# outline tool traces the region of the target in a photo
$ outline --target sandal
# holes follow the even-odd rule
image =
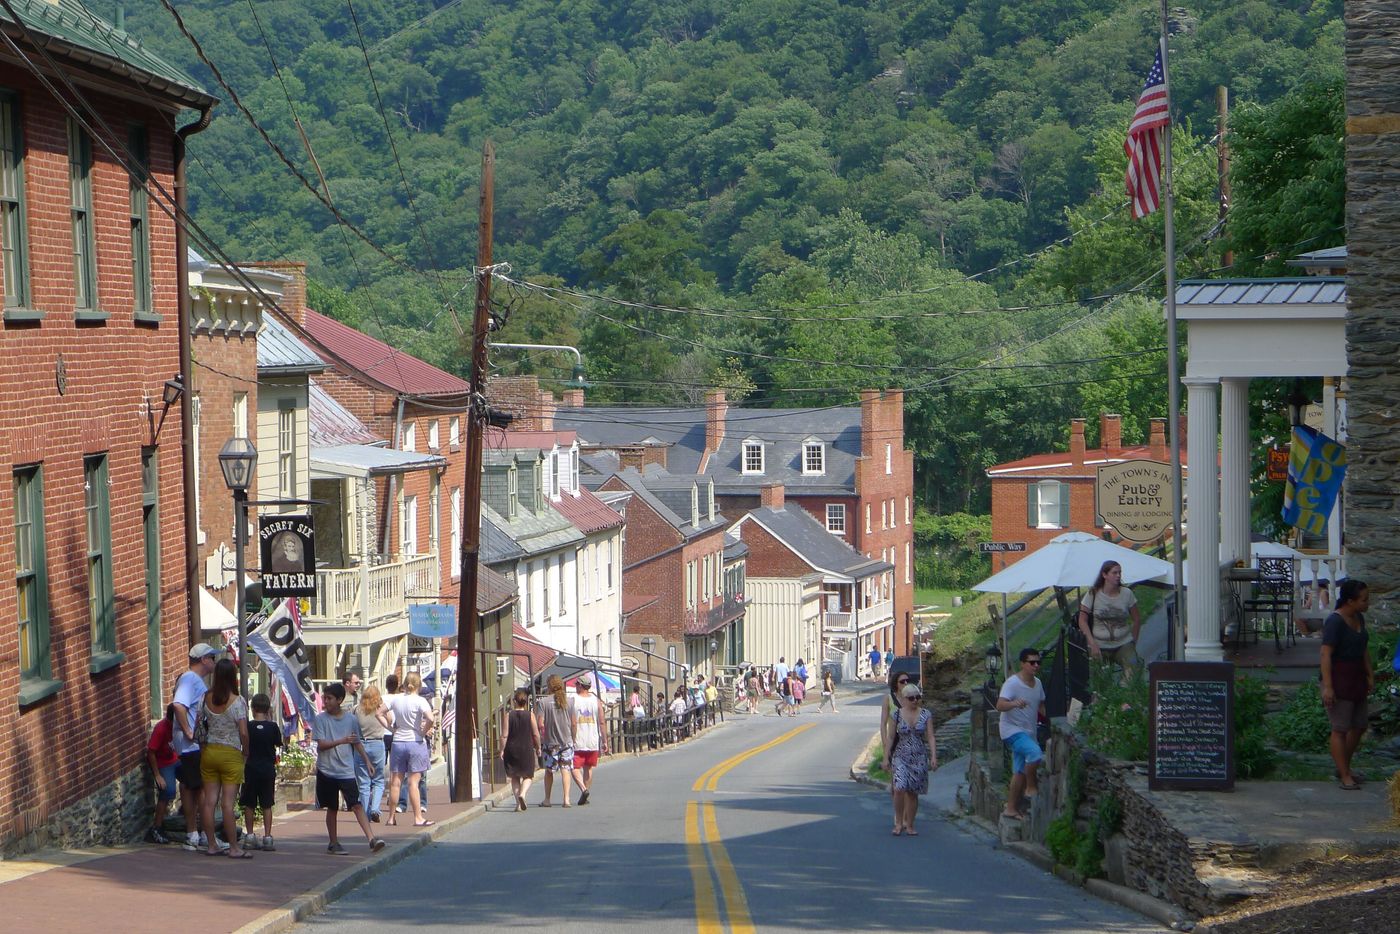
[[[909,836],[919,836],[919,832],[912,827],[906,828],[905,833]]]
[[[426,827],[434,825],[435,822],[431,820],[425,820],[421,821],[415,821],[413,825],[415,827]]]
[[[246,850],[242,850],[236,854],[230,852],[225,855],[232,859],[245,859],[250,860],[254,858],[252,853]]]
[[[892,836],[898,837],[902,835],[903,831],[902,825],[898,827],[895,827],[892,831]]]
[[[1361,786],[1358,782],[1354,781],[1349,783],[1343,782],[1338,785],[1343,790],[1359,790]]]

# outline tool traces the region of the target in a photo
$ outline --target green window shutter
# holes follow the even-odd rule
[[[1061,528],[1070,528],[1070,486],[1062,481],[1059,485],[1059,524]]]
[[[1034,528],[1038,526],[1038,488],[1036,483],[1032,482],[1026,486],[1027,500],[1027,522],[1029,527]]]

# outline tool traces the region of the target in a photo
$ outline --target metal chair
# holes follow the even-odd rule
[[[1276,650],[1282,651],[1285,646],[1294,644],[1293,616],[1294,588],[1293,562],[1288,558],[1259,558],[1259,578],[1255,584],[1253,596],[1243,602],[1242,628],[1247,626],[1257,638],[1266,631],[1274,637]]]

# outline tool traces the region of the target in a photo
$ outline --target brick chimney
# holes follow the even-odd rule
[[[557,402],[552,392],[545,390],[539,390],[537,404],[537,414],[536,430],[545,431],[554,431],[554,416],[557,406]]]
[[[784,508],[784,484],[776,483],[763,486],[760,491],[760,503],[762,507],[780,510]]]
[[[1100,413],[1100,447],[1106,451],[1116,451],[1122,449],[1121,424],[1121,418],[1120,414]]]
[[[1149,440],[1149,458],[1158,461],[1168,461],[1168,454],[1166,434],[1166,418],[1161,418],[1150,419]]]
[[[562,392],[562,403],[563,407],[580,409],[585,407],[585,397],[583,389],[569,389]]]
[[[265,262],[240,263],[240,265],[282,273],[291,276],[290,281],[285,284],[279,305],[288,318],[298,325],[304,325],[306,314],[306,263],[289,261],[269,261]]]
[[[1085,420],[1081,418],[1071,419],[1070,453],[1072,460],[1072,464],[1077,467],[1083,467],[1085,460]]]
[[[697,471],[702,474],[707,472],[710,457],[716,453],[726,436],[728,406],[725,391],[715,390],[705,394],[706,418],[706,429],[705,444]]]

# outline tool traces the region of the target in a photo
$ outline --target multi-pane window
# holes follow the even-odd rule
[[[416,496],[411,495],[403,497],[402,530],[401,537],[402,545],[402,552],[405,556],[418,554],[418,500]]]
[[[1069,526],[1069,506],[1068,485],[1056,480],[1045,480],[1027,486],[1028,500],[1028,525],[1033,528],[1063,528]]]
[[[703,587],[702,592],[704,601],[710,601],[712,594],[711,586],[712,576],[712,556],[706,555],[703,559]]]
[[[296,459],[296,408],[293,400],[280,400],[278,412],[278,482],[279,496],[283,498],[295,498],[297,494]]]
[[[872,515],[872,504],[866,503],[865,508],[865,531],[868,535],[872,530],[872,525],[871,521]]]
[[[453,446],[457,446],[461,443],[460,426],[460,416],[451,416],[449,423],[449,444]]]
[[[22,308],[30,305],[29,268],[25,215],[24,171],[24,149],[17,98],[11,91],[0,91],[0,251],[3,255],[4,301],[5,308]]]
[[[440,495],[439,480],[437,474],[430,474],[429,504],[428,551],[436,554],[439,550],[440,534]]]
[[[116,655],[114,588],[112,577],[112,556],[107,454],[84,458],[84,495],[91,639],[94,670],[106,667],[101,656]]]
[[[843,535],[846,531],[846,509],[845,504],[827,504],[826,509],[826,527],[829,532]]]
[[[13,474],[14,504],[15,557],[19,640],[19,672],[21,682],[48,680],[51,676],[48,627],[48,605],[44,537],[42,474],[39,464],[16,469]]]
[[[892,474],[892,445],[887,443],[885,454],[885,472],[887,475]]]
[[[561,616],[567,615],[567,600],[565,574],[566,572],[566,561],[565,556],[561,554],[558,558],[558,564],[559,614]]]
[[[518,472],[515,467],[511,467],[507,474],[508,514],[506,518],[511,519],[517,518],[519,499],[518,480]]]
[[[762,474],[764,470],[764,450],[761,442],[745,442],[743,446],[742,463],[742,474]]]
[[[416,424],[411,422],[404,426],[403,433],[403,441],[402,450],[409,452],[416,452]]]
[[[559,453],[555,451],[550,454],[551,490],[550,488],[551,497],[557,499],[560,494],[560,472]]]
[[[551,603],[550,598],[551,579],[550,570],[550,558],[546,557],[542,562],[543,568],[541,577],[542,581],[542,617],[547,620],[551,617],[550,607]]]
[[[696,602],[695,589],[695,562],[686,562],[685,568],[686,602],[686,607],[694,607]]]
[[[817,442],[804,443],[803,464],[803,473],[809,475],[817,475],[824,474],[824,444]]]
[[[452,579],[459,579],[461,572],[461,552],[462,544],[461,535],[462,513],[462,491],[460,487],[454,487],[451,491],[450,497],[451,505],[451,556],[450,571]]]
[[[881,507],[882,505],[881,518],[881,529],[883,530],[887,528],[888,520],[888,504],[882,500]]]
[[[908,584],[912,582],[912,545],[906,541],[905,546],[905,568],[904,583]]]
[[[611,540],[604,545],[605,554],[604,558],[606,565],[606,586],[609,593],[613,593],[613,552],[614,544]]]
[[[76,305],[77,311],[96,311],[98,307],[96,241],[92,194],[92,161],[91,140],[86,131],[70,118],[68,122],[68,142],[71,218]]]
[[[128,148],[134,169],[129,180],[130,234],[134,298],[133,311],[138,315],[150,315],[153,309],[150,257],[149,196],[147,185],[149,174],[149,148],[147,132],[144,126],[134,125],[129,129]]]
[[[429,424],[429,437],[428,442],[430,450],[438,451],[440,444],[440,420],[434,419]]]

